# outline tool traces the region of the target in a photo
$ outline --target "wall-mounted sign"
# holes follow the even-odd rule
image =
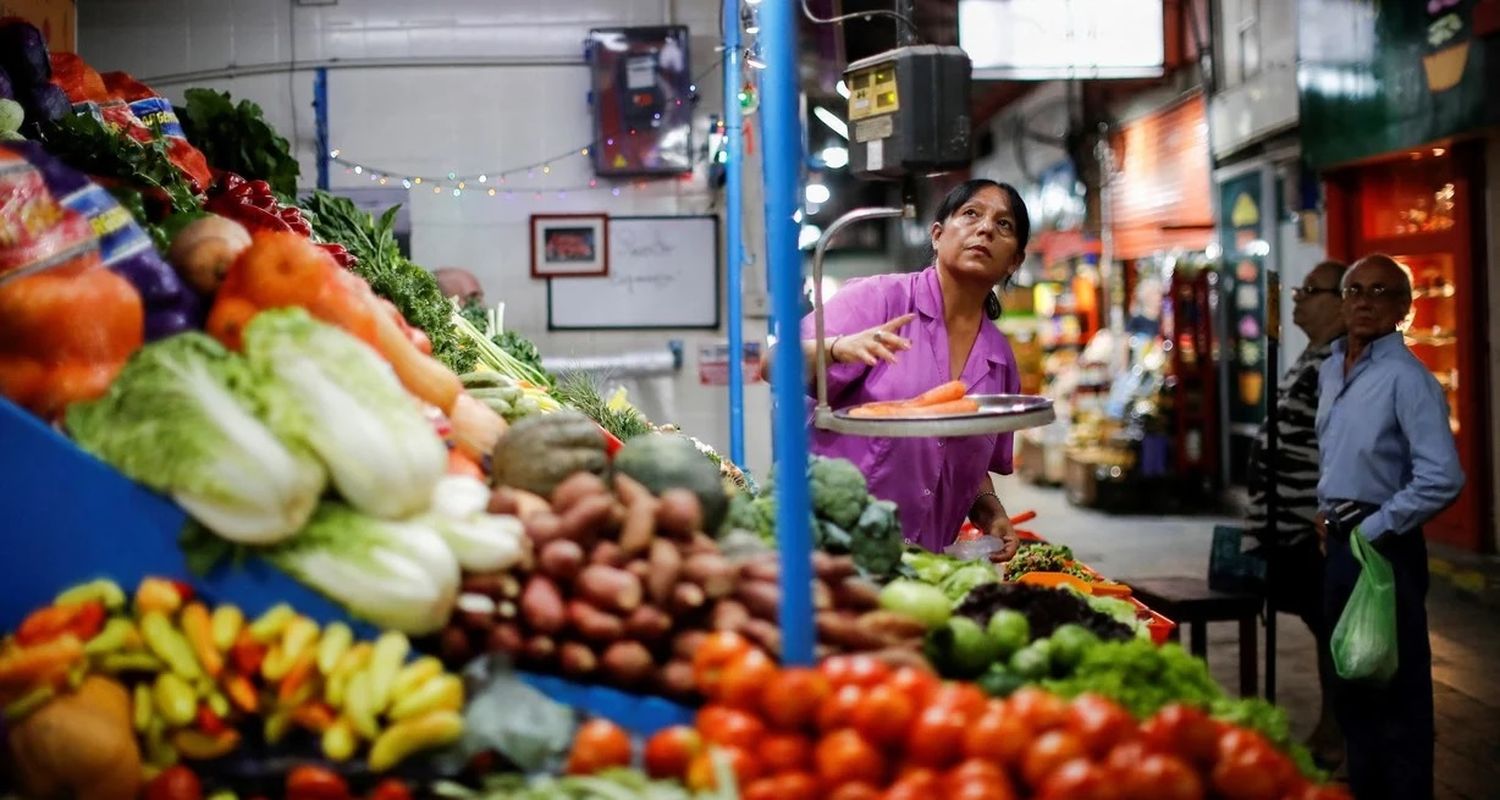
[[[728,386],[729,361],[730,349],[727,341],[700,344],[698,350],[698,372],[700,384],[706,386]],[[742,342],[741,362],[744,379],[747,384],[761,382],[761,364],[762,342]]]
[[[972,58],[975,79],[1042,80],[1068,78],[1132,78],[1161,76],[1164,63],[1164,21],[1162,0],[959,0],[959,44]]]

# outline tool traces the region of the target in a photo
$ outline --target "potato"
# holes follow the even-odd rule
[[[544,635],[534,635],[526,640],[523,646],[523,658],[533,665],[542,667],[549,666],[557,656],[557,645],[551,637]]]
[[[582,597],[602,609],[628,614],[641,605],[643,594],[641,583],[635,576],[623,570],[608,566],[594,564],[585,568],[576,581],[575,588]]]
[[[561,519],[549,511],[526,517],[523,523],[527,536],[537,548],[544,547],[547,543],[565,536]]]
[[[619,538],[619,546],[626,556],[633,556],[647,551],[655,538],[657,500],[649,497],[627,507]]]
[[[755,581],[741,582],[735,593],[735,598],[745,605],[753,617],[765,620],[774,621],[778,619],[781,595],[779,586],[774,583]]]
[[[718,599],[733,593],[736,583],[734,567],[721,555],[714,553],[699,553],[689,557],[683,564],[683,576],[703,589],[705,596],[709,599]]]
[[[562,595],[556,584],[544,575],[534,574],[528,581],[521,598],[521,612],[526,623],[534,631],[544,634],[555,634],[560,632],[567,626],[567,618]]]
[[[642,582],[644,587],[651,576],[651,567],[648,561],[636,559],[629,562],[624,566],[625,570],[633,575]]]
[[[604,652],[602,658],[602,667],[605,677],[613,683],[628,687],[638,685],[650,677],[654,671],[654,664],[650,653],[641,643],[633,641],[620,641],[609,646]]]
[[[696,495],[689,490],[681,488],[672,488],[663,492],[660,497],[660,508],[658,512],[658,521],[664,533],[686,539],[702,529],[703,517],[700,503]]]
[[[468,663],[474,654],[469,635],[463,628],[455,625],[450,625],[441,632],[439,644],[439,652],[444,663],[450,666],[461,666]]]
[[[691,662],[682,660],[675,660],[664,665],[657,675],[657,684],[661,692],[667,697],[679,700],[691,699],[698,693]]]
[[[640,503],[648,501],[654,502],[655,498],[647,487],[629,476],[618,472],[614,477],[614,484],[616,493],[620,500],[628,507],[633,507]]]
[[[584,565],[585,557],[581,544],[569,539],[556,539],[539,550],[538,567],[542,573],[560,582],[570,582],[581,572]]]
[[[741,577],[747,580],[775,582],[779,580],[780,574],[780,565],[778,559],[775,555],[758,557],[740,564],[739,568]]]
[[[872,610],[879,607],[879,589],[872,584],[856,576],[850,576],[833,583],[833,600],[836,608],[860,612]]]
[[[745,622],[749,621],[751,617],[749,610],[740,602],[730,599],[722,599],[715,604],[710,618],[710,625],[714,630],[738,632]]]
[[[562,515],[560,524],[563,535],[570,539],[586,545],[608,531],[610,518],[615,505],[613,498],[605,494],[588,496],[579,500]]]
[[[491,514],[520,516],[519,511],[520,504],[515,489],[501,486],[495,489],[491,495],[487,510]]]
[[[652,542],[649,552],[650,573],[645,580],[648,593],[654,603],[665,606],[671,599],[673,590],[679,579],[682,565],[682,558],[675,545],[663,539],[658,539]]]
[[[863,652],[877,650],[886,646],[886,640],[878,634],[861,627],[855,617],[846,613],[827,611],[816,614],[817,640],[823,642],[853,651]]]
[[[519,627],[513,623],[498,623],[489,632],[486,648],[488,652],[498,652],[515,655],[521,652],[523,648],[525,639]]]
[[[472,573],[463,575],[461,583],[461,592],[480,594],[494,599],[502,596],[502,589],[505,578],[512,577],[507,573],[488,573],[482,574]]]
[[[623,567],[627,559],[623,551],[618,544],[612,541],[605,540],[595,544],[589,553],[589,563],[592,564],[613,567]]]
[[[567,604],[568,619],[574,631],[587,640],[594,642],[608,643],[620,639],[624,634],[625,628],[620,617],[604,612],[585,602],[574,599]]]
[[[672,629],[672,619],[665,612],[651,605],[643,605],[631,614],[625,621],[625,630],[626,634],[636,639],[646,642],[655,642],[670,633]]]
[[[495,624],[496,603],[492,597],[478,593],[463,593],[457,598],[452,616],[454,620],[468,630],[485,636]]]
[[[812,563],[815,574],[818,578],[833,584],[845,578],[855,575],[857,571],[852,556],[838,556],[815,550],[812,554]]]
[[[893,668],[912,667],[930,673],[937,673],[932,665],[921,653],[919,648],[902,648],[887,648],[870,654]]]
[[[709,633],[699,630],[686,630],[677,634],[673,641],[672,653],[675,659],[691,662],[696,652],[708,637]]]
[[[920,641],[926,635],[927,629],[924,623],[912,617],[889,610],[877,610],[864,613],[856,619],[858,626],[872,635],[881,639],[887,646],[915,640]]]
[[[569,641],[563,643],[559,649],[559,660],[561,671],[570,678],[581,679],[591,676],[597,669],[599,665],[598,657],[588,646],[581,643]]]
[[[676,614],[683,615],[689,615],[703,608],[707,599],[702,589],[695,584],[683,582],[678,584],[674,587],[671,602],[672,611]]]
[[[781,635],[780,630],[774,623],[758,619],[751,619],[742,626],[741,633],[757,645],[764,649],[770,654],[778,658],[781,654]]]
[[[603,480],[592,472],[576,472],[558,484],[551,494],[551,507],[557,514],[564,515],[585,498],[607,495],[608,489]]]
[[[688,555],[692,555],[700,553],[722,554],[717,541],[701,532],[694,533],[685,550]]]

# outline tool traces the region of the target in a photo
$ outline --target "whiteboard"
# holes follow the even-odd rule
[[[718,218],[714,216],[644,216],[640,217],[611,217],[608,222],[609,263],[607,276],[554,278],[548,280],[548,330],[643,329],[713,329],[719,327],[719,261]]]

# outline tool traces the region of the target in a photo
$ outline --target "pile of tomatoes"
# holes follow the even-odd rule
[[[695,655],[695,678],[708,701],[692,725],[665,729],[648,740],[644,750],[645,769],[654,777],[680,779],[695,791],[714,788],[714,749],[731,766],[745,800],[895,800],[1044,798],[1048,800],[1333,800],[1349,797],[1343,789],[1311,785],[1261,734],[1216,722],[1194,708],[1170,705],[1142,724],[1112,701],[1088,694],[1068,701],[1037,688],[1024,688],[1005,700],[990,698],[972,684],[945,682],[928,672],[908,667],[893,669],[877,659],[859,655],[828,658],[817,668],[778,668],[767,655],[730,632],[712,636]],[[591,758],[576,746],[573,769],[583,771],[630,758],[620,738],[595,728],[585,734],[597,746],[611,740],[608,759]]]

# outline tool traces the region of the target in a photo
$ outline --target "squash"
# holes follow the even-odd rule
[[[614,469],[636,480],[658,496],[671,488],[686,488],[698,497],[703,513],[704,530],[710,532],[718,531],[728,511],[729,499],[718,468],[687,437],[676,434],[647,434],[631,438],[615,456]]]
[[[601,429],[591,420],[578,412],[561,411],[553,413],[528,416],[518,421],[505,432],[496,445],[491,463],[495,484],[520,489],[548,498],[560,482],[577,472],[590,472],[605,479],[609,470],[609,461]]]
[[[104,677],[87,676],[76,692],[55,699],[10,727],[8,738],[9,751],[18,784],[24,796],[43,799],[69,796],[78,800],[133,800],[140,790],[142,775],[141,757],[132,726],[129,694],[119,683]]]

